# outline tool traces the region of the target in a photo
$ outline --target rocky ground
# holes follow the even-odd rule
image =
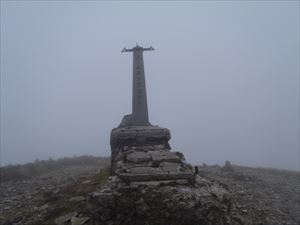
[[[233,198],[238,206],[246,216],[251,218],[255,224],[286,225],[300,225],[300,172],[272,169],[254,168],[238,166],[234,166],[230,165],[222,167],[216,166],[203,166],[199,167],[199,174],[204,178],[225,184],[233,195]]]
[[[95,224],[86,206],[86,200],[88,195],[92,192],[103,187],[108,178],[108,169],[103,168],[108,164],[103,165],[77,166],[71,166],[58,170],[54,170],[34,178],[25,180],[1,182],[0,187],[0,224],[16,224],[20,225],[25,224],[31,225],[52,224],[70,224],[74,225],[83,224]],[[199,174],[206,179],[218,183],[226,188],[232,193],[234,201],[247,218],[252,218],[253,224],[286,225],[300,225],[300,172],[244,167],[227,164],[226,166],[198,166]]]
[[[98,189],[107,181],[109,173],[108,169],[102,169],[109,164],[104,165],[80,166],[72,166],[57,170],[52,171],[32,179],[17,181],[2,182],[0,186],[0,224],[16,224],[20,225],[27,224],[34,224],[38,225],[45,224],[64,224],[64,222],[72,219],[72,224],[82,224],[88,222],[89,218],[85,209],[85,201],[88,193]]]

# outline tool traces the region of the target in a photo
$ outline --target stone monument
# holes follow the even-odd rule
[[[151,124],[149,124],[148,113],[147,98],[145,78],[144,67],[143,56],[143,52],[146,51],[151,51],[155,49],[152,47],[148,48],[144,48],[137,45],[137,46],[131,49],[127,49],[125,48],[121,51],[124,52],[133,52],[133,72],[132,95],[132,111],[131,118],[132,120],[130,125],[135,126],[147,126]]]
[[[172,151],[168,142],[171,137],[170,132],[167,128],[151,125],[149,121],[148,113],[146,87],[143,56],[143,52],[154,50],[154,48],[144,48],[138,45],[131,49],[124,48],[121,52],[133,52],[133,76],[132,113],[123,117],[119,126],[111,131],[111,177],[107,187],[99,191],[93,192],[89,198],[89,208],[94,216],[93,220],[100,224],[121,225],[163,225],[167,224],[178,225],[239,225],[244,224],[235,213],[232,201],[228,190],[221,185],[207,180],[194,173],[191,166],[187,164],[182,153],[177,151]]]
[[[138,45],[131,49],[124,48],[122,52],[133,52],[133,72],[132,95],[132,114],[124,116],[122,121],[118,128],[112,130],[111,135],[111,169],[112,174],[116,175],[124,181],[129,182],[133,181],[174,180],[180,180],[180,182],[193,182],[194,176],[191,166],[185,163],[183,155],[179,152],[171,152],[169,143],[170,137],[170,130],[149,124],[147,100],[143,55],[143,51],[150,51],[155,49],[153,47],[145,48]]]

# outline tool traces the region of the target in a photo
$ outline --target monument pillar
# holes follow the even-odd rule
[[[132,95],[132,113],[131,122],[133,126],[146,126],[150,125],[149,122],[148,113],[147,98],[146,87],[144,67],[143,56],[143,51],[150,51],[155,49],[151,47],[149,48],[144,48],[138,45],[132,49],[128,49],[124,48],[121,52],[133,52],[133,81],[132,86],[133,90]]]
[[[133,84],[132,107],[132,114],[124,116],[120,125],[116,128],[112,130],[110,142],[111,146],[111,174],[116,175],[125,182],[163,181],[179,182],[187,184],[195,182],[194,175],[191,166],[185,162],[183,154],[179,152],[172,152],[169,143],[171,137],[170,132],[167,128],[163,128],[158,126],[154,126],[149,123],[148,116],[146,89],[143,56],[144,51],[154,50],[154,48],[144,48],[138,45],[131,49],[124,48],[121,52],[133,52]]]

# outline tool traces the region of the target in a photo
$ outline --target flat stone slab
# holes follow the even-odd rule
[[[126,160],[130,162],[137,163],[143,162],[147,162],[151,160],[151,158],[150,154],[149,154],[145,152],[134,151],[130,153],[131,154],[126,155]]]
[[[129,151],[133,151],[131,150],[138,151],[146,152],[153,151],[162,150],[166,151],[170,151],[170,149],[168,149],[164,146],[166,145],[153,145],[151,146],[124,146],[123,149],[124,152]]]
[[[129,169],[131,174],[158,174],[162,172],[160,168],[151,167],[145,166],[141,166],[139,167],[134,167]]]
[[[129,126],[131,127],[117,128],[113,129],[111,133],[111,145],[130,144],[144,144],[151,143],[156,145],[160,145],[160,144],[164,145],[164,143],[160,143],[162,140],[166,142],[171,139],[170,132],[167,128],[163,128],[156,126]]]
[[[119,178],[126,182],[143,181],[151,181],[170,180],[178,180],[185,179],[194,182],[195,177],[193,173],[186,172],[178,173],[172,173],[160,172],[162,173],[154,174],[135,174],[125,173],[117,174]]]
[[[150,152],[150,153],[152,160],[152,161],[157,162],[164,162],[162,161],[169,162],[176,162],[180,163],[181,162],[181,158],[175,153],[167,151],[152,151],[154,152]]]
[[[113,196],[112,192],[94,191],[96,192],[92,192],[89,197],[89,199],[91,198],[96,199],[100,202],[104,203],[107,202],[111,202],[113,200]]]
[[[169,180],[151,181],[138,181],[132,182],[130,183],[130,187],[134,188],[135,187],[145,186],[150,187],[155,187],[168,186],[183,185],[187,185],[191,182],[187,179],[179,179],[177,180]]]
[[[159,164],[161,165],[160,166],[161,170],[168,172],[168,171],[172,173],[175,173],[180,171],[180,169],[183,169],[181,163],[173,162],[163,162]]]
[[[77,196],[70,198],[69,201],[72,202],[80,202],[85,200],[85,197],[81,196]]]

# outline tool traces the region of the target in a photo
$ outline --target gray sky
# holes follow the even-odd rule
[[[155,2],[112,2],[92,1],[88,2],[56,1],[1,1],[1,165],[30,162],[37,158],[43,159],[86,154],[110,156],[109,138],[111,129],[118,125],[123,115],[131,112],[132,55],[119,52],[124,47],[133,47],[137,42],[146,47],[152,45],[157,51],[144,53],[150,122],[169,128],[172,136],[171,145],[173,149],[182,151],[189,163],[223,164],[227,159],[236,164],[294,169],[299,169],[299,1],[272,1]]]

